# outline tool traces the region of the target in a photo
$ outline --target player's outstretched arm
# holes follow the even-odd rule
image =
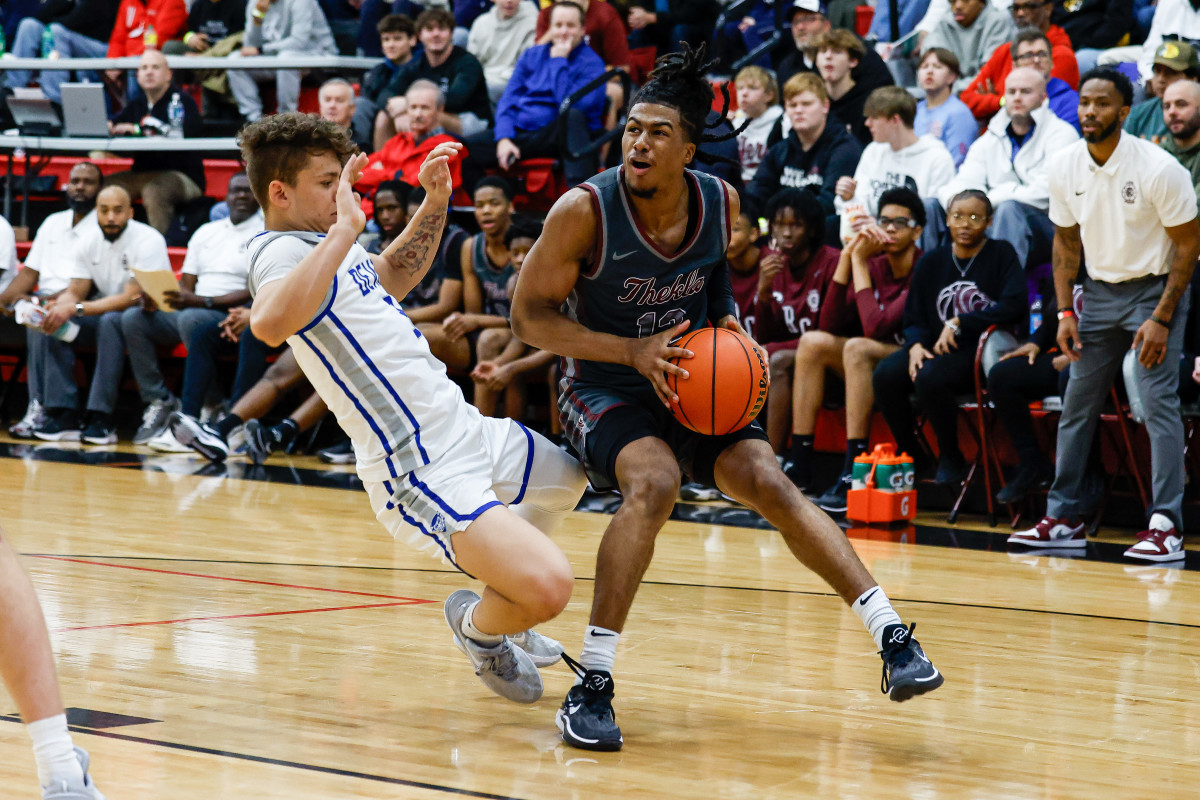
[[[558,200],[547,217],[542,234],[527,256],[519,277],[512,305],[512,329],[519,339],[536,348],[572,358],[628,365],[636,369],[652,383],[664,405],[678,399],[667,386],[665,375],[671,373],[687,378],[687,372],[667,360],[674,357],[691,357],[690,351],[670,346],[669,342],[685,330],[687,322],[660,334],[642,339],[617,336],[592,330],[569,318],[561,309],[580,277],[580,263],[593,258],[596,238],[596,221],[591,199],[585,190],[573,189]]]
[[[456,142],[447,142],[436,147],[426,158],[419,173],[419,182],[426,191],[426,196],[418,210],[401,233],[386,250],[375,258],[375,268],[384,289],[398,300],[403,300],[412,288],[419,284],[435,259],[439,246],[453,189],[453,185],[449,164],[450,158],[457,158],[462,145]]]
[[[367,160],[365,155],[360,154],[350,158],[342,169],[336,194],[337,219],[323,240],[284,277],[260,286],[251,309],[251,329],[256,338],[272,347],[277,347],[311,321],[320,310],[339,267],[365,225],[365,217],[360,200],[353,190],[353,185],[361,176],[361,171]]]

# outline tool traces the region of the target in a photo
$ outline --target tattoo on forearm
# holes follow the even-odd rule
[[[396,249],[387,255],[388,263],[393,267],[404,271],[410,276],[424,271],[432,261],[441,236],[447,212],[441,211],[424,217],[413,230],[402,233]]]

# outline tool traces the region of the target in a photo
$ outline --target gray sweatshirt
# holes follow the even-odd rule
[[[956,96],[971,83],[974,77],[999,45],[1010,41],[1015,35],[1015,27],[1009,13],[988,4],[969,28],[962,28],[949,13],[939,21],[933,30],[926,38],[922,47],[922,53],[934,47],[942,47],[954,53],[960,60],[961,74],[951,89]]]
[[[320,55],[337,55],[337,50],[331,29],[317,0],[276,0],[269,6],[264,18],[260,21],[252,16],[257,4],[251,0],[247,5],[244,45],[258,48],[264,55],[297,54]]]
[[[490,95],[499,96],[510,78],[520,55],[534,43],[538,11],[531,3],[521,2],[514,16],[501,20],[497,7],[493,6],[488,12],[477,18],[470,28],[467,49],[482,64]]]

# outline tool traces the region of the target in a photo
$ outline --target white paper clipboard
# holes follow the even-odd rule
[[[180,286],[172,270],[152,270],[148,271],[131,268],[132,275],[147,296],[154,300],[160,309],[167,311],[171,310],[165,303],[165,293],[170,292],[180,292]]]

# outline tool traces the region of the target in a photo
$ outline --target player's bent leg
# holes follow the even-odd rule
[[[580,463],[544,437],[522,425],[507,420],[497,421],[506,427],[505,445],[497,465],[501,470],[494,487],[499,499],[510,504],[509,509],[548,536],[556,532],[566,514],[574,510],[587,486],[588,479]],[[526,458],[516,459],[514,451],[523,453]]]
[[[734,443],[717,457],[713,470],[718,487],[727,494],[756,511],[780,530],[789,548],[798,560],[828,583],[863,621],[875,640],[883,660],[882,691],[897,703],[938,688],[944,680],[911,634],[916,625],[905,627],[884,593],[862,563],[839,527],[798,491],[780,470],[768,444],[760,440],[748,439]]]

